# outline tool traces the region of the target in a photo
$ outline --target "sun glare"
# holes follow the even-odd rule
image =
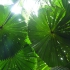
[[[0,3],[2,5],[9,5],[13,4],[12,0],[1,0]]]
[[[46,4],[43,0],[39,0],[41,1],[39,3],[38,0],[17,0],[19,1],[12,7],[11,12],[15,13],[16,14],[21,14],[22,8],[23,7],[28,14],[32,13],[36,15],[38,15],[38,11],[40,7],[41,2],[44,6]],[[1,0],[0,3],[0,4],[5,5],[9,5],[13,4],[12,0]],[[47,0],[47,4],[50,5],[49,1]],[[22,1],[22,5],[20,5],[20,2]]]
[[[12,7],[11,12],[12,12],[16,14],[21,14],[22,7],[20,5],[19,7],[19,2],[18,2]]]
[[[40,5],[36,0],[25,0],[23,4],[24,9],[28,12],[33,12],[37,15],[38,14],[38,10]]]
[[[25,9],[27,13],[31,13],[32,12],[37,15],[38,15],[38,10],[40,6],[39,2],[36,0],[21,0],[23,1],[22,5],[23,3],[23,8]],[[12,12],[16,14],[21,14],[22,8],[19,3],[20,3],[20,0],[11,8],[11,12]],[[9,5],[13,4],[12,0],[1,0],[0,3],[0,4],[5,5]]]
[[[38,10],[40,6],[40,4],[35,0],[24,0],[23,3],[23,7],[29,15],[31,12],[35,14],[36,15],[38,15]],[[22,8],[19,4],[19,2],[15,4],[11,10],[13,12],[16,14],[20,14],[22,10]]]

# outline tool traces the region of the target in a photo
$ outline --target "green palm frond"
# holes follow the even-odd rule
[[[48,66],[45,62],[38,57],[37,62],[37,69],[35,70],[50,70],[52,68],[48,67]]]
[[[1,11],[0,14],[1,15],[0,18],[0,58],[1,60],[5,59],[9,57],[12,57],[16,52],[17,54],[18,50],[21,50],[19,49],[25,45],[25,40],[27,33],[27,27],[25,22],[24,21],[23,17],[19,14],[20,15],[15,15],[11,13],[11,16],[10,13],[9,15],[10,11],[8,6],[2,7],[4,6],[0,6]],[[21,19],[21,21],[18,20]]]
[[[69,57],[70,49],[70,15],[67,14],[67,11],[64,6],[63,3],[64,0],[62,1],[59,0],[61,4],[61,5],[56,1],[57,4],[54,4],[54,6],[46,6],[46,8],[43,8],[39,10],[39,14],[38,17],[34,15],[32,15],[32,19],[31,17],[28,25],[28,31],[29,29],[28,34],[30,39],[32,43],[32,45],[38,55],[50,66],[58,66],[62,65],[63,66],[67,64],[69,61],[70,63],[70,55]],[[67,4],[69,4],[68,2]]]
[[[10,58],[9,58],[6,60],[0,61],[0,70],[36,70],[37,58],[36,54],[34,52],[30,46],[28,45],[27,45],[23,48],[21,48],[23,49],[19,51],[14,57]]]
[[[4,6],[0,5],[0,70],[50,70],[50,68],[59,69],[59,67],[63,67],[70,68],[70,1],[68,0],[45,0],[46,4],[42,9],[40,5],[40,8],[38,12],[38,16],[37,16],[33,14],[30,15],[30,20],[28,22],[28,26],[25,22],[25,20],[21,14],[15,15],[17,14],[11,13],[11,7],[19,0],[11,0],[15,3],[9,6]],[[38,55],[39,57],[36,56]],[[56,67],[57,65],[58,67]]]

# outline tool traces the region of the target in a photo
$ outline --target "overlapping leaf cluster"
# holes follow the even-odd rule
[[[65,66],[69,67],[70,58],[69,54],[70,56],[70,13],[69,15],[70,9],[70,4],[69,0],[49,0],[50,5],[45,4],[47,5],[44,8],[40,8],[38,12],[38,16],[32,14],[28,23],[28,27],[26,24],[24,19],[21,14],[17,15],[14,14],[10,12],[10,7],[12,6],[4,6],[0,5],[0,70],[50,70],[50,68],[48,66],[52,67],[57,66]],[[37,52],[38,56],[36,54]],[[31,41],[31,43],[29,42]],[[30,38],[30,41],[29,40]]]
[[[28,27],[29,32],[28,30],[29,37],[32,43],[32,45],[36,52],[48,65],[52,67],[53,65],[53,67],[56,66],[64,66],[70,62],[70,12],[69,14],[70,10],[70,4],[69,0],[50,0],[50,5],[45,6],[45,8],[41,8],[39,11],[38,17],[34,15],[32,15],[32,18],[31,16]]]
[[[16,15],[12,13],[11,14],[10,8],[11,10],[11,6],[4,6],[0,5],[0,70],[34,70],[36,69],[37,59],[36,55],[34,51],[32,49],[25,41],[25,40],[27,36],[27,26],[24,20],[24,19],[21,14]]]

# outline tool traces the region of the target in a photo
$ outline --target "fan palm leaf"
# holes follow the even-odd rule
[[[38,17],[34,15],[32,15],[32,17],[30,19],[28,26],[28,34],[30,39],[32,43],[32,47],[34,48],[36,52],[48,65],[52,67],[55,66],[63,66],[67,64],[69,61],[70,63],[70,55],[69,57],[70,49],[70,14],[66,12],[68,12],[70,11],[65,8],[67,8],[65,4],[65,1],[67,0],[63,1],[65,0],[59,0],[59,2],[53,0],[54,2],[52,3],[55,3],[50,5],[52,6],[48,6],[48,4],[45,8],[41,8],[39,11]],[[69,4],[68,2],[67,4]],[[69,10],[69,7],[68,8]]]
[[[9,6],[2,6],[1,4],[0,9],[0,58],[1,60],[6,59],[13,56],[13,54],[14,56],[16,52],[17,53],[21,48],[22,47],[25,45],[25,41],[24,41],[26,37],[27,33],[26,30],[27,32],[27,27],[25,21],[24,23],[24,19],[19,13],[18,15],[14,15],[14,14],[10,12],[10,10]],[[18,20],[21,19],[21,21]]]
[[[36,70],[37,58],[36,54],[35,53],[32,48],[28,45],[26,45],[22,48],[23,49],[19,51],[14,57],[6,59],[7,60],[0,61],[0,70]]]

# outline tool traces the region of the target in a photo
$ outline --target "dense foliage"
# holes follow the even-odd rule
[[[59,66],[64,69],[63,67],[66,67],[68,69],[70,66],[70,1],[68,0],[47,0],[49,1],[49,5],[47,1],[45,1],[46,5],[44,6],[45,7],[41,6],[38,12],[38,16],[34,15],[36,14],[31,13],[31,16],[29,18],[28,25],[25,21],[25,18],[20,14],[17,15],[12,13],[10,10],[13,5],[10,5],[6,6],[0,5],[0,70],[47,70],[54,69],[51,67],[55,67],[53,68],[58,69]],[[18,1],[14,0],[14,4]]]

